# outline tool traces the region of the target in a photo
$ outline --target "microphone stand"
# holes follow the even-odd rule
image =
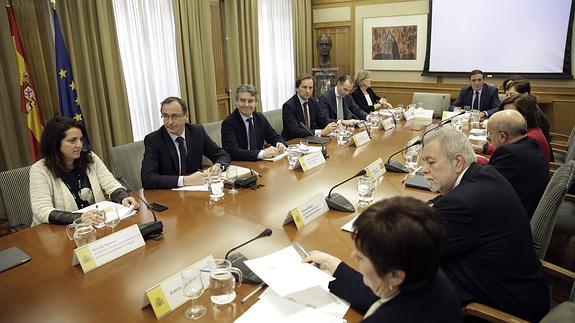
[[[242,283],[261,284],[262,280],[246,266],[244,262],[247,258],[243,254],[239,253],[235,253],[230,256],[230,253],[238,249],[255,240],[272,235],[272,230],[268,228],[263,231],[257,236],[229,250],[226,254],[224,258],[230,261],[233,267],[239,268],[242,273]]]
[[[156,238],[161,236],[163,232],[163,223],[160,221],[158,221],[154,211],[145,200],[140,197],[138,193],[134,190],[127,184],[122,176],[118,176],[117,179],[126,189],[134,193],[137,199],[143,203],[152,214],[154,220],[150,222],[138,224],[139,229],[144,239],[144,240],[148,240],[152,238]]]
[[[354,206],[344,197],[337,193],[331,193],[335,188],[349,181],[354,178],[365,175],[367,170],[363,169],[361,171],[349,178],[339,183],[330,189],[328,195],[325,199],[329,208],[332,209],[341,211],[346,212],[354,212],[355,210]]]
[[[319,142],[321,145],[322,149],[321,151],[323,156],[327,159],[329,156],[327,150],[324,145],[324,141],[322,140],[317,140],[318,137],[314,135],[314,134],[306,125],[301,122],[299,122],[299,125],[303,128],[309,133],[311,137],[307,137],[306,139],[312,139],[316,142]]]
[[[359,124],[363,124],[364,127],[367,133],[369,138],[371,139],[371,135],[369,130],[368,132],[368,129],[367,124],[363,120],[358,117],[347,108],[346,107],[347,112],[353,116],[353,117],[359,121]]]

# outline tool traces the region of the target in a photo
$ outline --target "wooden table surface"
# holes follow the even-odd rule
[[[138,193],[149,202],[157,202],[168,206],[169,210],[155,213],[165,226],[163,239],[147,241],[145,246],[88,273],[84,274],[79,266],[72,266],[72,256],[75,244],[66,237],[64,225],[41,225],[0,238],[0,250],[17,246],[32,257],[32,261],[0,273],[0,322],[152,322],[156,320],[151,307],[140,308],[146,289],[210,254],[221,259],[229,249],[250,239],[266,228],[272,228],[272,236],[255,241],[238,250],[249,258],[265,255],[285,247],[297,240],[308,250],[320,250],[333,254],[355,267],[350,255],[354,245],[349,233],[341,230],[341,226],[358,214],[330,211],[298,231],[293,223],[281,226],[290,209],[318,194],[326,195],[332,186],[349,177],[379,158],[386,161],[388,156],[401,148],[409,139],[422,134],[423,130],[414,131],[401,122],[396,129],[374,131],[372,141],[362,147],[348,146],[337,146],[334,139],[326,145],[329,155],[327,163],[305,173],[301,170],[289,171],[286,159],[275,162],[233,162],[232,164],[251,167],[262,175],[257,182],[265,186],[257,190],[243,189],[236,195],[226,194],[221,202],[210,202],[208,192],[189,192],[165,190],[142,190]],[[247,284],[235,289],[238,297],[231,305],[215,306],[209,302],[209,289],[197,301],[207,307],[209,313],[197,322],[231,322],[257,301],[255,296],[243,305],[239,301],[255,287]],[[408,195],[424,200],[432,198],[435,194],[405,187],[401,182],[405,174],[386,173],[374,192],[376,200],[398,195]],[[138,214],[122,221],[115,230],[153,219],[151,213],[143,207]],[[356,179],[335,189],[352,203],[357,204]],[[161,322],[185,322],[184,312],[189,302],[162,318]],[[349,322],[361,321],[361,315],[351,309],[346,316]],[[109,233],[107,227],[98,233],[99,238]],[[403,161],[399,154],[395,159]]]

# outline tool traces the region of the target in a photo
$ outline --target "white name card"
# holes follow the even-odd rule
[[[378,159],[366,167],[365,169],[368,176],[375,180],[379,179],[379,178],[385,174],[386,170],[384,164],[384,163],[381,158],[378,158]]]
[[[419,120],[432,120],[433,118],[433,114],[434,110],[418,108],[419,109],[415,109],[414,114],[416,119]]]
[[[299,158],[298,160],[304,172],[305,172],[318,166],[325,163],[325,159],[321,151],[319,152],[310,153]]]
[[[442,121],[446,121],[445,120],[450,118],[460,113],[461,112],[447,111],[443,111],[442,116]]]
[[[307,224],[311,222],[329,210],[327,203],[324,196],[322,194],[318,194],[311,199],[301,204],[294,209],[290,210],[288,214],[284,220],[283,225],[287,224],[294,221],[298,230]]]
[[[145,245],[144,240],[137,225],[135,224],[131,226],[88,244],[74,249],[73,262],[74,267],[79,263],[84,273],[89,272],[101,266],[126,254]]]
[[[364,130],[352,136],[354,142],[357,147],[359,147],[367,143],[371,140],[368,133]]]
[[[383,127],[386,131],[390,129],[395,128],[395,123],[392,117],[391,117],[383,120]]]
[[[143,308],[148,305],[151,305],[157,319],[160,319],[180,306],[190,300],[183,293],[182,289],[181,272],[190,267],[195,267],[201,270],[202,278],[204,282],[209,282],[209,272],[208,261],[214,259],[210,254],[208,256],[190,266],[185,268],[169,277],[161,282],[146,290],[141,306]]]
[[[408,110],[404,112],[404,116],[406,120],[407,121],[411,120],[415,118],[414,109],[408,109]]]

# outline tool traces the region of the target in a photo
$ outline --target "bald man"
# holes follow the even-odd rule
[[[488,135],[488,139],[494,147],[495,150],[489,162],[496,169],[509,181],[517,193],[530,220],[539,202],[548,182],[549,178],[546,159],[535,140],[527,137],[527,125],[525,120],[521,114],[515,110],[505,110],[493,114],[489,120],[487,127]]]

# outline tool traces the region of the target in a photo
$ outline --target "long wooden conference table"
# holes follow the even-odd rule
[[[363,146],[337,146],[334,138],[326,145],[329,155],[326,163],[305,173],[301,170],[288,170],[287,159],[273,162],[232,162],[232,164],[251,167],[262,175],[257,184],[265,185],[258,190],[241,189],[237,195],[226,194],[221,201],[211,203],[207,192],[192,192],[165,190],[141,190],[139,194],[149,202],[157,202],[168,206],[168,210],[156,214],[165,226],[163,239],[146,241],[146,245],[84,275],[80,266],[72,266],[72,257],[75,244],[66,237],[65,226],[43,224],[0,238],[0,250],[17,246],[32,257],[32,261],[0,273],[0,322],[152,322],[157,320],[150,306],[140,309],[145,290],[210,254],[221,259],[228,250],[254,237],[267,227],[273,230],[272,236],[254,241],[238,250],[249,258],[262,256],[286,247],[295,240],[309,250],[320,250],[335,255],[351,265],[356,266],[350,255],[354,246],[349,233],[339,228],[360,212],[348,213],[331,210],[298,231],[293,222],[282,226],[283,220],[291,209],[320,193],[325,196],[332,186],[353,175],[379,158],[385,160],[413,137],[422,135],[423,130],[415,131],[401,121],[397,128],[386,131],[380,130],[372,131],[372,141]],[[239,301],[253,289],[254,285],[244,284],[236,290],[238,296],[232,304],[224,306],[211,305],[208,289],[197,301],[208,309],[208,313],[197,322],[232,322],[257,301],[257,295],[242,305]],[[405,174],[387,173],[375,190],[375,200],[399,195],[407,195],[423,200],[431,199],[435,194],[421,190],[406,188],[402,182]],[[143,206],[139,213],[122,221],[115,230],[152,220],[152,214]],[[355,179],[335,189],[355,205],[358,200]],[[184,312],[189,302],[162,318],[161,322],[185,322]],[[346,315],[349,323],[361,320],[362,315],[350,309]],[[98,233],[98,239],[108,234],[110,228]],[[403,158],[399,154],[396,159],[401,162]]]

